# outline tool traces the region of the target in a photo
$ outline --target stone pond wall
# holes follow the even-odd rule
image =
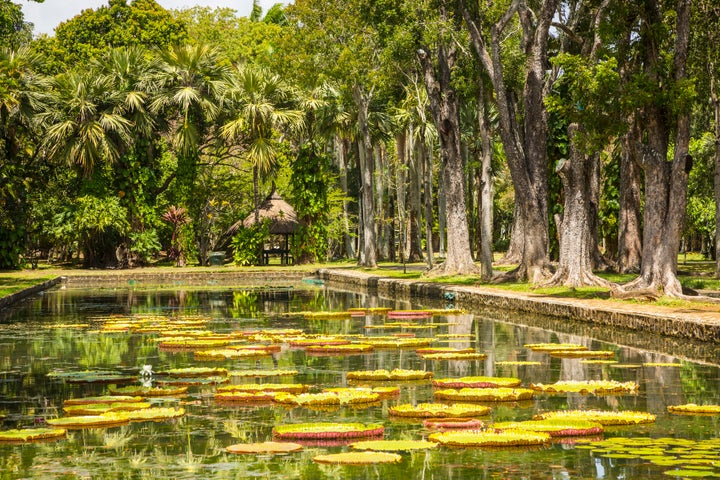
[[[708,342],[720,343],[720,321],[703,318],[695,318],[688,312],[673,314],[656,314],[629,311],[625,308],[615,308],[611,306],[595,307],[568,299],[560,299],[548,297],[530,297],[509,292],[471,287],[446,285],[442,284],[381,277],[362,272],[336,269],[323,269],[318,271],[319,278],[330,284],[343,288],[364,288],[383,297],[395,298],[399,297],[432,299],[452,301],[456,307],[470,309],[481,307],[488,307],[500,310],[532,313],[589,322],[610,327],[616,327]]]

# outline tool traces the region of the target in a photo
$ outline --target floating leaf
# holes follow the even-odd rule
[[[164,387],[158,386],[153,387],[137,386],[118,387],[110,386],[109,391],[110,395],[116,396],[127,395],[138,395],[144,397],[151,397],[174,396],[182,395],[186,393],[189,387],[185,386],[174,387],[168,386]]]
[[[552,357],[565,358],[603,358],[614,357],[615,352],[611,351],[601,351],[579,350],[552,350],[548,352]]]
[[[485,423],[480,420],[473,418],[443,418],[439,419],[433,418],[428,418],[423,421],[424,428],[443,430],[468,429],[473,429],[478,430],[485,427]]]
[[[430,354],[420,355],[422,359],[435,360],[481,360],[487,358],[487,355],[483,353],[438,353],[436,354]]]
[[[685,405],[669,406],[667,408],[670,413],[679,414],[720,414],[720,405],[698,405],[690,403]]]
[[[152,405],[146,402],[114,402],[112,403],[100,403],[73,405],[67,405],[63,407],[63,411],[69,415],[97,415],[110,412],[126,412],[148,408]]]
[[[421,403],[416,405],[406,404],[394,406],[389,408],[389,414],[394,416],[420,418],[437,418],[460,417],[470,417],[487,415],[490,411],[489,407],[471,404],[465,404],[459,403],[450,405],[435,403]]]
[[[347,375],[348,380],[382,381],[387,381],[418,380],[429,379],[433,377],[433,373],[422,370],[411,370],[395,369],[391,371],[380,369],[381,370],[367,371],[360,371],[348,372]]]
[[[283,376],[291,376],[299,374],[297,370],[287,369],[277,369],[275,370],[250,370],[230,371],[228,375],[235,377],[260,377]]]
[[[518,378],[506,377],[473,376],[475,377],[445,378],[433,380],[433,386],[441,388],[486,388],[509,387],[514,387],[518,386],[523,382]]]
[[[226,451],[235,454],[278,454],[295,452],[303,450],[304,447],[300,444],[287,442],[276,442],[268,441],[268,442],[241,444],[237,444],[226,447]]]
[[[354,405],[370,403],[378,401],[380,397],[377,393],[362,391],[346,391],[332,392],[294,394],[282,392],[275,395],[274,401],[278,403],[305,406],[340,405]]]
[[[285,438],[328,439],[345,438],[366,437],[382,435],[384,431],[384,427],[380,424],[340,423],[302,423],[300,424],[283,425],[277,426],[273,429],[273,435],[281,439]]]
[[[497,366],[538,366],[542,365],[542,363],[537,361],[499,361],[494,363]]]
[[[77,416],[72,416],[54,419],[48,419],[47,422],[49,425],[71,429],[80,428],[93,428],[117,426],[129,423],[130,420],[127,412],[113,412],[99,415]]]
[[[133,402],[142,402],[142,396],[116,395],[109,395],[107,396],[84,397],[80,398],[69,398],[64,401],[64,406],[84,405],[97,404],[120,402],[128,403]]]
[[[579,410],[571,410],[569,411],[555,411],[542,413],[534,416],[533,419],[572,419],[585,420],[599,423],[604,426],[617,425],[632,425],[646,423],[651,423],[655,421],[655,415],[649,413],[636,411],[612,411],[590,410],[583,411]]]
[[[61,428],[30,428],[28,429],[15,429],[0,431],[0,442],[27,442],[62,438],[66,436],[66,430]]]
[[[277,384],[273,383],[259,384],[247,384],[227,385],[218,387],[217,392],[259,392],[263,391],[268,392],[284,392],[298,394],[306,392],[309,388],[307,385],[301,384]]]
[[[537,432],[544,432],[554,437],[569,436],[579,436],[596,435],[603,432],[603,428],[601,424],[584,420],[577,420],[549,419],[547,420],[536,420],[516,422],[503,422],[490,424],[488,428],[501,430],[510,429],[516,429],[527,430]]]
[[[350,446],[355,449],[360,450],[385,451],[408,451],[430,449],[436,448],[438,443],[422,440],[370,440],[366,441],[363,441],[351,443]]]
[[[537,344],[527,344],[523,345],[524,347],[532,350],[541,352],[562,350],[566,351],[575,350],[586,350],[589,348],[581,344],[565,343],[539,343]]]
[[[549,442],[551,436],[546,433],[532,432],[521,430],[513,430],[509,429],[500,431],[451,431],[435,433],[430,434],[428,439],[449,446],[462,446],[467,447],[474,446],[497,447],[512,447],[517,446],[540,445]]]
[[[500,402],[530,400],[534,395],[534,391],[530,389],[520,388],[508,388],[503,387],[499,388],[474,388],[450,389],[438,390],[433,393],[436,399],[444,400],[470,402]]]
[[[158,375],[168,375],[174,377],[192,377],[215,376],[228,376],[228,370],[224,368],[196,367],[189,367],[187,368],[177,368],[158,373]]]
[[[620,393],[626,392],[631,393],[637,392],[638,388],[638,384],[634,382],[619,382],[611,380],[601,380],[597,381],[559,381],[553,384],[548,385],[540,384],[531,384],[530,388],[534,390],[549,393],[592,393],[597,394]]]
[[[317,463],[327,464],[350,465],[365,465],[387,463],[397,463],[403,459],[399,454],[380,452],[350,452],[346,453],[326,454],[313,457],[313,461]]]

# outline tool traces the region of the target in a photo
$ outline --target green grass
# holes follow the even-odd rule
[[[2,274],[0,277],[0,298],[10,295],[24,289],[54,278],[57,275],[34,276],[26,277],[10,274]]]

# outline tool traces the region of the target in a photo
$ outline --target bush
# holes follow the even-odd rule
[[[249,228],[241,228],[233,238],[231,245],[234,251],[233,255],[235,264],[241,266],[259,265],[263,262],[261,257],[264,243],[269,235],[269,222],[264,222]]]

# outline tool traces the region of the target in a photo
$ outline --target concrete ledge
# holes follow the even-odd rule
[[[720,315],[707,316],[693,311],[674,313],[660,313],[644,311],[631,311],[632,305],[593,305],[586,301],[569,299],[560,299],[543,296],[526,295],[486,288],[458,286],[383,277],[358,271],[331,269],[323,269],[318,271],[319,278],[331,284],[346,287],[362,287],[381,296],[391,297],[442,299],[452,297],[455,305],[460,308],[489,307],[496,309],[532,313],[583,321],[594,324],[655,333],[662,335],[696,340],[704,342],[720,343]]]
[[[30,296],[53,287],[61,283],[61,282],[64,277],[56,277],[56,278],[40,283],[6,296],[1,298],[0,299],[0,310],[4,309]]]

